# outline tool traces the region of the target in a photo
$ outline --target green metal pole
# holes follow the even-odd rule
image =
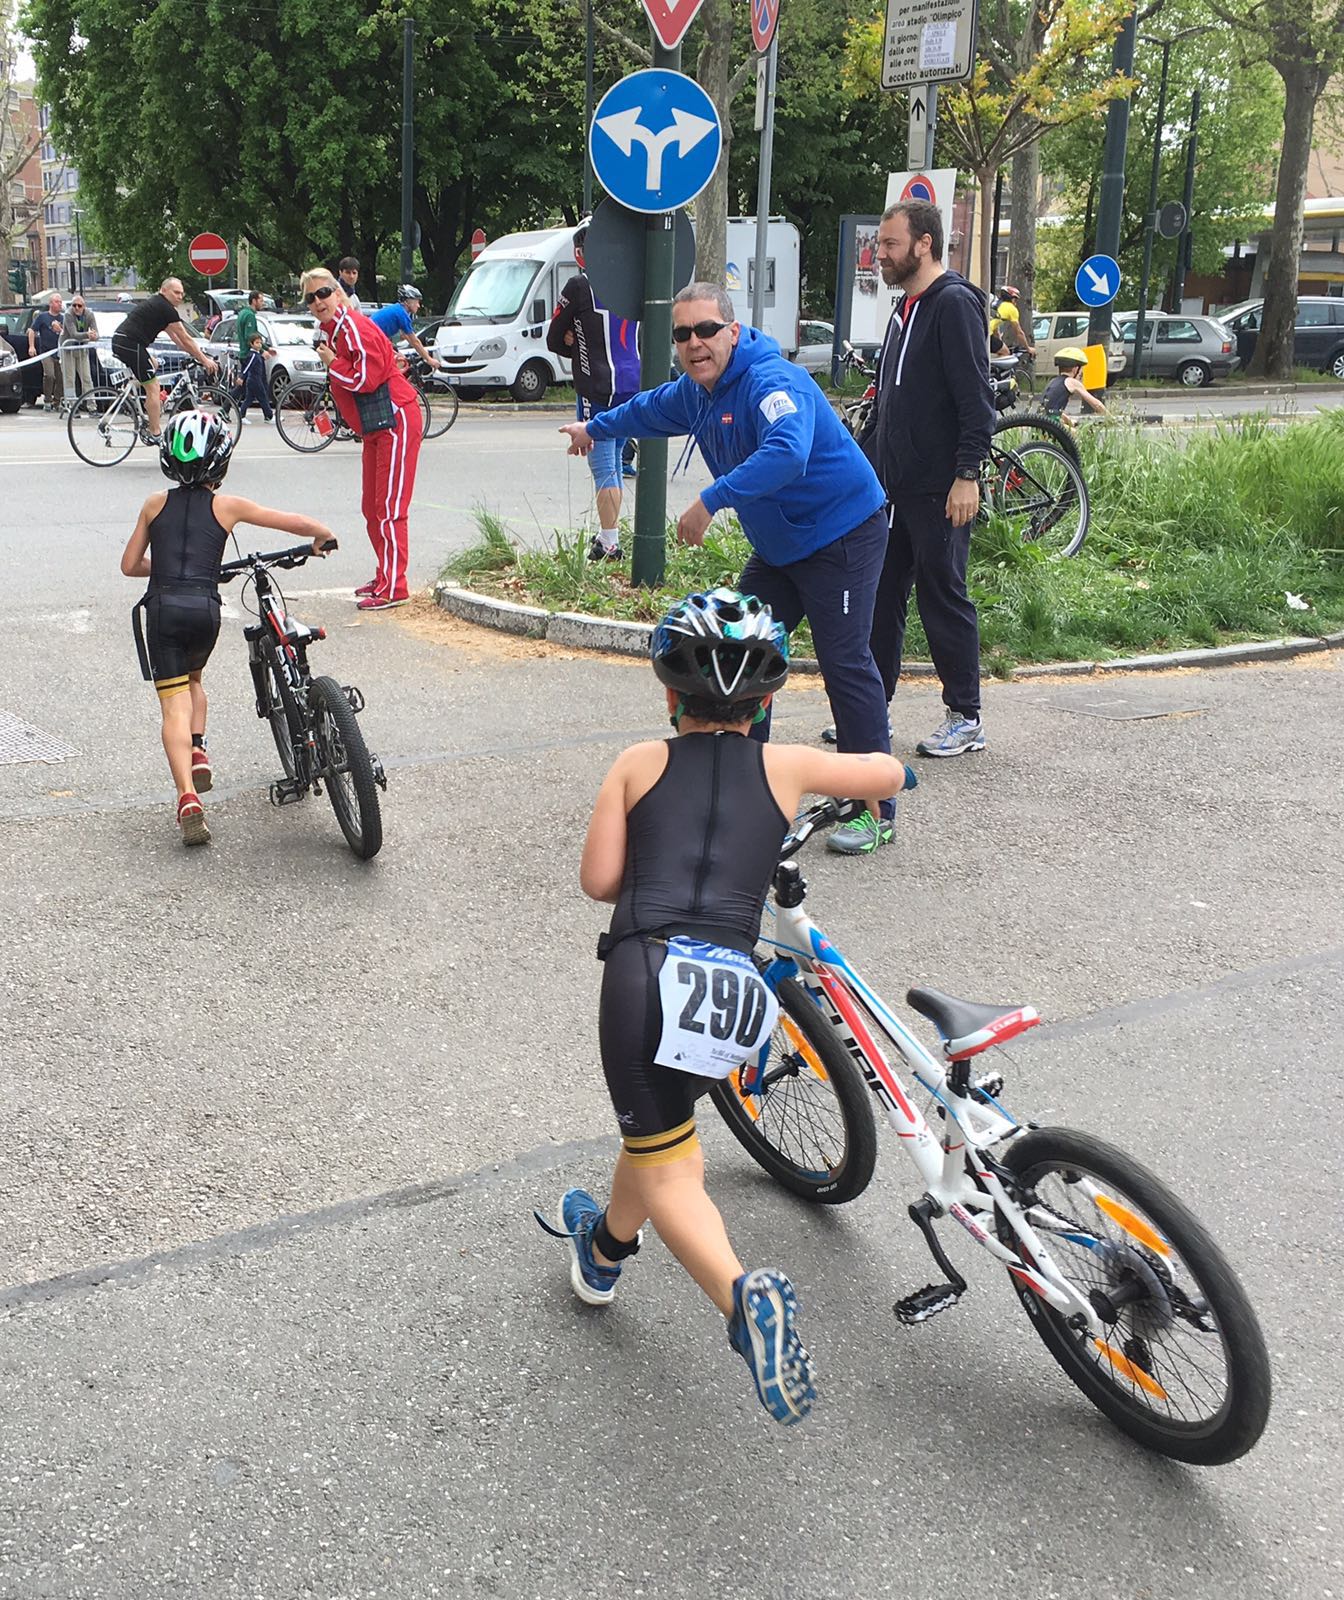
[[[646,241],[643,316],[641,320],[641,380],[644,390],[656,389],[671,376],[673,282],[675,274],[675,213],[650,215],[646,220]],[[632,579],[636,585],[655,587],[663,581],[666,558],[666,500],[668,447],[666,439],[641,440],[632,561]],[[669,51],[654,41],[652,67],[677,72],[681,71],[681,46]]]

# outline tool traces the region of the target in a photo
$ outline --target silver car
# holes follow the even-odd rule
[[[1229,329],[1220,321],[1211,317],[1149,312],[1145,317],[1143,376],[1158,378],[1174,377],[1185,387],[1203,387],[1214,378],[1230,376],[1239,366],[1235,341]],[[1135,345],[1137,330],[1137,311],[1117,314],[1114,320],[1126,354],[1124,376],[1133,377],[1135,373]]]
[[[290,314],[265,313],[258,316],[258,328],[267,349],[274,349],[275,354],[265,356],[267,379],[273,398],[284,387],[298,378],[320,381],[324,374],[323,364],[315,352],[317,325],[315,318],[302,313]],[[235,362],[239,359],[236,312],[231,312],[223,318],[205,347],[216,359],[225,358]]]
[[[804,320],[799,323],[799,346],[792,360],[806,370],[815,374],[828,375],[831,368],[834,334],[833,324],[815,320]]]

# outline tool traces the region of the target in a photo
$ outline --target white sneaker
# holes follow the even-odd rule
[[[985,736],[980,718],[970,720],[948,709],[945,719],[930,737],[919,741],[916,747],[918,753],[927,757],[955,757],[965,753],[985,750]]]
[[[251,424],[252,419],[245,416],[240,417],[240,422],[242,426],[247,426]]]

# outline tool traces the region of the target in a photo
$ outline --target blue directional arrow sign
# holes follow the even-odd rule
[[[1085,260],[1078,269],[1075,278],[1075,291],[1082,304],[1088,307],[1099,307],[1110,303],[1117,295],[1120,285],[1120,270],[1116,259],[1104,254],[1096,254]]]
[[[716,169],[722,149],[722,130],[713,102],[694,80],[679,73],[655,69],[636,72],[617,82],[596,108],[590,138],[590,151],[594,172],[605,190],[620,204],[642,213],[660,213],[684,206],[704,189]]]

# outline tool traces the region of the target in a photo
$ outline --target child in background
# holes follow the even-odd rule
[[[241,372],[242,390],[240,412],[244,424],[248,421],[247,412],[249,404],[255,402],[261,406],[264,418],[268,422],[272,420],[273,414],[271,398],[266,373],[264,340],[259,333],[252,336],[249,342],[249,353]]]

